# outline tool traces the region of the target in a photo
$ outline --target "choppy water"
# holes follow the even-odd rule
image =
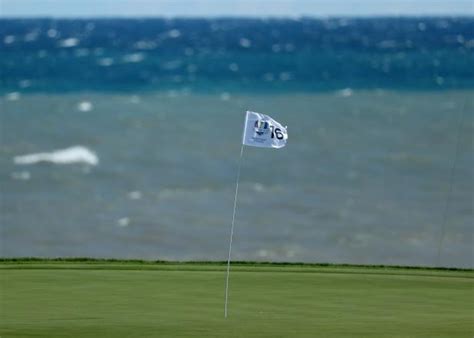
[[[0,26],[1,112],[0,176],[2,256],[76,256],[222,260],[226,258],[236,172],[245,109],[267,113],[290,127],[288,147],[280,150],[245,148],[234,247],[234,259],[436,265],[436,256],[452,173],[455,164],[451,197],[447,217],[441,264],[452,266],[472,266],[473,177],[473,19],[438,19],[302,20],[92,20],[74,21],[40,20],[2,20]],[[38,155],[72,147],[81,146],[59,153]],[[18,156],[36,153],[22,162]]]
[[[423,18],[337,19],[317,20],[304,18],[299,20],[215,19],[138,20],[2,20],[0,35],[3,41],[0,62],[3,90],[49,91],[100,90],[125,90],[184,89],[205,92],[210,90],[219,91],[223,89],[252,92],[256,90],[335,90],[348,87],[414,89],[472,88],[474,84],[474,20],[470,18]]]

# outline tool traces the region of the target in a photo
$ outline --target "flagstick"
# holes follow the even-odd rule
[[[238,172],[237,176],[235,194],[234,199],[233,214],[232,218],[229,248],[227,266],[226,284],[225,293],[225,307],[224,312],[225,318],[227,318],[228,308],[228,293],[229,285],[230,265],[231,257],[232,243],[234,228],[236,210],[239,185],[242,158],[243,156],[244,144],[242,143],[239,161],[238,168]]]

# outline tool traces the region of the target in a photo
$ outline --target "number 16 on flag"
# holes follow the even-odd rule
[[[288,138],[287,129],[278,122],[266,115],[254,112],[247,111],[245,121],[237,176],[232,219],[231,226],[228,257],[225,292],[224,315],[227,319],[228,311],[229,283],[232,244],[237,204],[237,200],[242,160],[244,145],[267,148],[281,148],[285,146]]]
[[[249,111],[247,110],[243,134],[243,139],[242,143],[245,145],[268,148],[281,148],[285,146],[288,138],[287,128],[282,126],[281,124],[267,115]]]

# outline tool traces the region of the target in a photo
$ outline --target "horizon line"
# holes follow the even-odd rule
[[[342,14],[334,15],[289,15],[285,16],[275,15],[194,15],[118,15],[75,15],[24,15],[20,16],[16,15],[4,15],[0,14],[0,20],[5,19],[85,19],[265,19],[284,19],[288,20],[311,19],[361,19],[384,18],[464,18],[470,18],[474,19],[474,14],[469,13],[447,14],[421,14],[417,13],[409,14],[406,13],[402,14],[381,14],[351,15]]]

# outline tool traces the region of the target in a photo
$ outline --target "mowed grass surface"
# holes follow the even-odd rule
[[[249,337],[474,337],[473,271],[460,271],[414,270],[346,267],[266,266],[233,266],[231,271],[229,318],[223,319],[225,265],[112,263],[36,262],[25,263],[1,262],[0,266],[1,282],[0,321],[0,337],[42,336],[47,337]]]

